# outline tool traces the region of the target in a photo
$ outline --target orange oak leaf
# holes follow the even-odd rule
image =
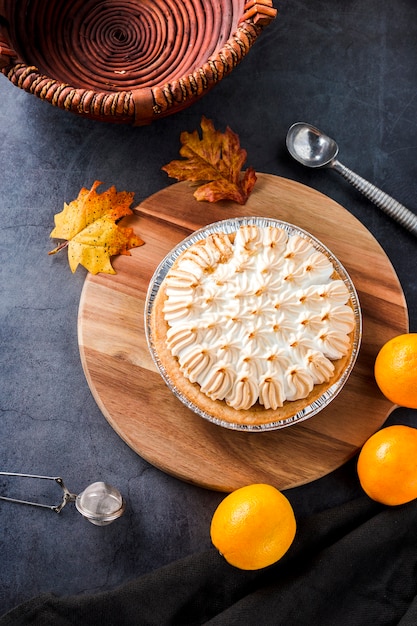
[[[130,208],[134,194],[129,192],[117,192],[114,186],[99,195],[96,191],[97,187],[103,183],[95,181],[90,190],[82,187],[77,198],[68,204],[64,203],[64,210],[54,216],[55,227],[50,234],[51,238],[67,240],[48,253],[52,255],[63,249],[68,247],[68,258],[70,267],[73,274],[80,264],[93,274],[101,272],[111,274],[117,273],[111,265],[110,257],[120,254],[130,255],[129,249],[143,245],[144,241],[134,233],[132,228],[121,226],[118,222],[124,217],[133,213]]]
[[[194,196],[197,200],[202,201],[216,202],[220,200],[231,200],[241,204],[245,204],[256,182],[256,172],[251,166],[242,174],[242,169],[246,161],[247,153],[240,145],[239,137],[228,126],[224,134],[215,129],[212,121],[207,119],[203,116],[201,122],[202,135],[201,139],[197,130],[192,133],[185,132],[181,133],[180,140],[182,146],[179,153],[184,159],[174,160],[161,168],[171,177],[183,181],[205,182],[195,191]]]

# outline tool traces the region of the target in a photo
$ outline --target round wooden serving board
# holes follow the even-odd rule
[[[319,478],[340,466],[354,455],[370,435],[382,426],[394,406],[379,393],[373,377],[373,364],[379,348],[390,338],[408,330],[408,317],[404,295],[391,263],[377,242],[361,223],[333,200],[306,186],[268,174],[259,174],[256,186],[245,207],[227,202],[211,204],[197,202],[193,196],[193,187],[187,183],[177,183],[151,196],[138,206],[129,222],[146,243],[142,247],[134,249],[131,256],[120,256],[113,260],[117,275],[87,275],[80,302],[78,328],[80,353],[86,377],[94,397],[108,422],[126,443],[151,464],[180,479],[211,489],[228,492],[249,483],[266,482],[280,489],[292,488]],[[158,264],[173,247],[193,231],[215,221],[241,215],[271,217],[286,221],[307,230],[328,246],[349,272],[358,292],[363,314],[363,336],[358,360],[346,385],[334,401],[319,414],[307,420],[283,429],[261,433],[240,432],[220,427],[203,419],[184,406],[170,391],[156,370],[148,350],[144,330],[144,305],[149,282]]]

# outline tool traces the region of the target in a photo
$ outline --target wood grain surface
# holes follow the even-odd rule
[[[178,478],[206,488],[227,492],[249,483],[267,482],[281,489],[288,489],[320,478],[340,466],[354,455],[368,437],[382,425],[394,407],[379,391],[373,378],[373,364],[379,348],[390,338],[408,330],[408,314],[402,289],[391,263],[378,243],[361,223],[342,207],[321,193],[293,181],[266,174],[258,174],[258,182],[245,207],[227,202],[214,204],[200,203],[193,198],[193,187],[187,183],[174,184],[146,199],[135,210],[135,215],[127,220],[145,241],[145,245],[132,251],[132,256],[118,256],[113,263],[117,275],[88,275],[81,295],[78,323],[79,348],[84,371],[93,396],[108,422],[126,443],[151,464]],[[149,282],[158,264],[173,247],[193,231],[218,220],[242,215],[271,217],[286,221],[307,230],[328,246],[348,271],[356,287],[363,312],[363,332],[360,353],[350,378],[337,398],[319,414],[307,420],[280,430],[261,433],[238,432],[215,425],[203,419],[184,406],[170,391],[157,372],[148,350],[144,330],[144,305]]]

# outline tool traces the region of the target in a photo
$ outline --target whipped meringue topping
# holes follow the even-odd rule
[[[193,244],[180,255],[165,277],[164,319],[168,325],[167,348],[176,359],[184,376],[192,383],[198,383],[202,393],[212,400],[223,400],[235,410],[247,410],[258,402],[266,409],[278,409],[286,402],[306,398],[315,385],[329,381],[334,371],[334,362],[347,354],[351,345],[350,335],[355,324],[348,288],[336,274],[332,262],[307,239],[297,234],[289,234],[283,229],[273,226],[262,227],[250,224],[241,226],[234,236],[217,232]]]

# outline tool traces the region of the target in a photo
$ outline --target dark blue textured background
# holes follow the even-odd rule
[[[410,330],[417,331],[417,239],[392,222],[332,171],[308,171],[291,160],[285,149],[285,132],[294,121],[308,120],[338,140],[341,161],[417,212],[417,3],[413,0],[349,0],[275,0],[279,13],[238,68],[192,108],[143,128],[99,124],[59,110],[12,86],[3,75],[0,81],[0,470],[63,476],[68,487],[77,493],[91,482],[102,479],[118,486],[129,504],[124,517],[106,528],[98,528],[83,520],[71,504],[60,515],[44,510],[0,502],[0,614],[26,599],[48,590],[61,595],[106,590],[180,557],[210,547],[209,526],[213,511],[223,496],[181,482],[157,470],[134,453],[112,430],[95,404],[82,371],[77,344],[77,307],[86,272],[81,268],[72,276],[65,256],[48,257],[54,214],[97,179],[135,193],[135,203],[173,182],[160,168],[178,155],[180,131],[197,129],[203,114],[222,130],[229,125],[239,136],[248,153],[248,164],[258,170],[297,180],[331,196],[364,223],[388,254],[401,282],[409,306]],[[299,518],[354,497],[359,492],[354,461],[315,483],[286,492]],[[397,409],[389,420],[417,426],[417,411]],[[57,486],[52,498],[61,496]]]

